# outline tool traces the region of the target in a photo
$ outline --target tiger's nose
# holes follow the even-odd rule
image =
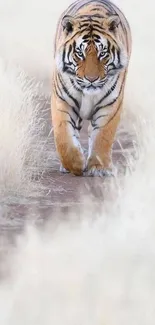
[[[98,78],[98,76],[85,75],[85,77],[88,81],[93,82],[97,80]]]

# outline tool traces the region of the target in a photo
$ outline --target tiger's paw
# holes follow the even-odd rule
[[[61,163],[60,168],[60,172],[65,174],[68,173],[70,172],[65,168],[64,168],[62,164]]]
[[[65,155],[64,153],[62,157],[61,155],[61,161],[60,172],[65,173],[70,173],[76,176],[81,176],[83,175],[83,171],[85,168],[85,158],[83,154],[79,149],[75,147],[72,147],[67,150],[66,149]]]
[[[86,175],[94,177],[100,177],[109,176],[107,177],[115,176],[113,171],[112,170],[112,169],[108,168],[104,168],[104,167],[99,165],[95,165],[91,167],[91,168],[84,172],[85,177]]]

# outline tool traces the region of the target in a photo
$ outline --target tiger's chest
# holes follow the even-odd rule
[[[97,91],[90,93],[85,93],[81,95],[81,98],[79,98],[80,102],[80,108],[79,113],[80,117],[84,120],[93,120],[93,117],[97,116],[95,115],[94,115],[97,108],[102,107],[103,110],[107,117],[111,112],[112,107],[110,104],[118,97],[119,89],[115,89],[115,91],[110,93],[110,91],[106,89],[103,88],[101,91]],[[109,94],[107,97],[106,94],[109,93]]]
[[[78,113],[82,120],[92,120],[95,112],[97,108],[101,106],[106,112],[106,115],[109,115],[111,112],[111,106],[110,104],[117,99],[119,92],[120,92],[121,82],[117,82],[117,86],[115,88],[114,85],[118,78],[117,74],[114,78],[113,76],[106,85],[106,86],[101,89],[97,90],[89,90],[81,91],[75,88],[68,77],[67,79],[65,75],[63,79],[67,91],[63,92],[63,96],[64,100],[68,103],[70,107],[74,107]]]
[[[82,94],[81,99],[80,112],[80,116],[83,120],[87,120],[91,119],[91,117],[93,114],[94,109],[96,106],[96,104],[99,98],[99,94],[97,97],[97,94]]]
[[[106,116],[110,114],[111,114],[111,109],[112,109],[111,105],[108,105],[114,100],[117,98],[118,94],[118,89],[117,89],[112,93],[108,95],[110,96],[106,96],[106,90],[102,89],[101,91],[97,91],[85,93],[81,93],[81,95],[77,94],[78,93],[74,94],[78,101],[79,105],[79,114],[82,120],[93,120],[94,114],[97,108],[101,106],[106,114]]]

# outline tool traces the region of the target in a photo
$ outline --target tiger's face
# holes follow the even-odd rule
[[[119,23],[119,18],[115,16],[110,17],[103,28],[100,22],[97,23],[95,19],[90,21],[87,19],[82,23],[77,20],[70,18],[72,17],[65,16],[63,20],[64,33],[63,37],[63,47],[61,59],[62,61],[62,70],[68,74],[78,88],[84,91],[92,91],[101,89],[111,77],[119,73],[127,64],[127,57],[124,52],[118,44],[114,31]]]

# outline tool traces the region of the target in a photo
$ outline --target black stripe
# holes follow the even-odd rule
[[[82,45],[84,43],[88,43],[88,44],[92,41],[88,40],[83,40]]]
[[[99,116],[94,120],[93,121],[95,122],[99,119],[103,117],[105,117],[109,114],[103,114]],[[103,107],[102,106],[102,108],[103,108]]]
[[[80,109],[80,107],[79,103],[69,92],[69,91],[64,84],[62,79],[60,75],[61,74],[58,74],[59,80],[63,89],[71,100],[74,102],[78,109]]]
[[[101,33],[102,31],[102,34],[105,30],[106,29],[102,29],[102,30],[96,27],[94,29],[93,27],[93,32],[97,32]]]
[[[82,37],[83,40],[87,40],[90,36],[90,34],[87,34]]]
[[[81,127],[78,127],[70,121],[67,120],[68,124],[69,122],[73,128],[79,131],[81,130]]]
[[[100,11],[99,5],[96,5],[96,8],[94,8],[90,10],[91,12],[96,11]],[[103,6],[100,5],[100,7],[104,8],[103,7]]]
[[[65,62],[66,48],[67,47],[64,47],[62,57],[63,67],[63,71],[67,70],[66,69],[65,64]]]
[[[95,22],[94,18],[100,18],[105,19],[105,16],[99,14],[96,14],[92,15],[79,15],[75,16],[79,19],[81,19],[82,22],[87,22],[90,18],[91,22],[93,19]],[[82,19],[85,18],[87,19]],[[97,20],[96,22],[98,22]]]
[[[111,102],[107,105],[105,106],[107,107],[112,105],[116,102],[120,95],[122,91],[124,84],[125,76],[124,76],[120,90],[118,95],[117,98],[116,98]]]
[[[66,45],[63,50],[62,58],[63,66],[63,70],[64,72],[68,70],[68,68],[65,61],[66,53]],[[70,44],[70,46],[71,46],[71,45]],[[68,59],[69,61],[69,58]]]
[[[114,39],[112,39],[112,41],[114,44],[116,48],[118,48],[118,44],[116,40]],[[104,33],[105,37],[108,36],[111,38],[110,34],[109,36],[108,33]],[[108,39],[107,38],[107,40],[108,40]]]
[[[65,101],[63,97],[63,95],[61,89],[59,87],[57,80],[55,79],[54,85],[54,89],[56,93],[56,94],[61,100]]]
[[[90,31],[89,34],[87,35],[91,36],[91,34],[90,33],[95,32],[95,31],[100,33],[103,32],[101,33],[105,32],[105,29],[104,29],[99,26],[96,27],[92,25],[91,27],[90,25],[88,29],[84,28],[80,30],[82,34],[84,32],[85,32],[89,30]]]
[[[77,87],[73,79],[71,77],[70,80],[73,86],[77,91],[81,92],[81,89]]]
[[[76,43],[74,39],[73,46],[73,52],[75,52],[76,47]]]
[[[77,31],[74,35],[73,33],[72,37],[70,37],[68,41],[66,41],[65,45],[66,45],[73,39],[74,39],[75,36],[79,35],[80,37],[81,31],[80,29],[79,31]]]
[[[107,105],[105,107],[108,107],[112,105],[116,102],[120,95],[122,91],[124,83],[125,77],[126,76],[124,76],[120,90],[118,96],[112,101]],[[100,109],[105,108],[103,107],[105,106],[100,106],[96,108],[91,117],[92,118]]]
[[[65,101],[58,92],[55,86],[54,85],[54,89],[57,96],[63,101]]]
[[[100,43],[101,41],[97,39],[94,39],[95,43]]]
[[[72,45],[70,43],[68,53],[67,58],[68,56],[68,62],[69,60],[70,54],[72,50]]]
[[[82,28],[90,26],[90,23],[88,21],[87,23],[81,24],[80,25],[81,30]]]
[[[67,65],[70,69],[72,65],[75,67],[77,67],[73,64],[75,63],[69,62],[64,64],[66,65],[67,68]]]
[[[75,108],[76,107],[71,107],[73,111],[77,117],[80,117],[79,114],[78,110],[77,112]]]
[[[73,128],[74,129],[76,129],[76,126],[70,121],[66,120],[67,123],[68,121],[69,125],[70,123]]]
[[[103,109],[103,106],[98,106],[100,107],[96,107],[95,111],[92,113],[91,118],[101,109]]]
[[[65,65],[64,69],[63,67],[63,72],[66,72],[71,75],[75,76],[75,72],[71,70],[72,69],[66,66],[68,65]]]
[[[93,26],[93,29],[94,31],[94,27],[98,28],[105,31],[105,29],[101,27],[102,26],[98,23],[94,23],[96,24],[93,24],[92,28]]]
[[[80,116],[79,119],[77,123],[78,124],[77,129],[78,130],[80,131],[82,127],[81,123],[82,125],[82,118]]]
[[[106,93],[103,97],[103,99],[102,97],[96,105],[98,105],[103,101],[113,92],[116,87],[119,77],[119,75],[116,80],[112,86]]]
[[[117,51],[118,64],[120,65],[120,50]]]
[[[110,53],[110,48],[111,44],[109,40],[107,38],[107,43],[108,49],[107,47],[107,52]]]
[[[115,49],[114,44],[111,49],[111,51],[115,59]]]
[[[82,127],[81,123],[78,123],[77,127],[76,125],[76,130],[80,131],[82,128]]]
[[[70,121],[66,120],[66,122],[70,123],[74,129],[78,130],[79,132],[81,130],[81,126],[79,125],[78,127],[76,124],[73,118],[72,118],[70,113],[64,110],[58,109],[60,111],[67,114],[68,116],[69,114]]]
[[[84,29],[79,30],[81,31],[81,34],[85,32],[89,32],[88,33],[87,35],[89,35],[90,38],[91,36],[90,28],[88,29],[84,28]]]
[[[66,51],[66,47],[64,47],[63,52],[62,58],[63,64],[65,63],[65,59]]]
[[[73,124],[75,124],[75,122],[73,118],[72,118],[70,113],[64,110],[60,109],[57,109],[60,111],[69,115],[70,119]]]
[[[78,118],[81,120],[81,118],[78,113],[75,109],[76,108],[71,107],[71,109],[72,109],[74,113],[77,117]],[[59,109],[57,109],[69,115],[73,123],[76,123],[75,122],[72,117],[71,118],[71,114],[69,112]],[[74,122],[73,122],[73,121],[74,121]]]
[[[115,113],[110,119],[105,126],[107,126],[112,120],[116,115],[117,114],[119,109],[120,109],[120,107],[122,104],[122,99],[121,102],[120,102],[118,107]]]
[[[118,112],[118,110],[119,110],[122,103],[122,99],[115,113],[114,112],[114,116],[113,114],[112,117],[110,119],[104,126],[105,127],[114,119],[112,118],[116,118],[115,117]],[[91,122],[93,129],[93,131],[100,128],[103,128],[103,126],[97,126],[93,127],[93,125]]]
[[[93,126],[93,131],[99,129],[100,127],[99,126],[95,126],[94,128]]]

